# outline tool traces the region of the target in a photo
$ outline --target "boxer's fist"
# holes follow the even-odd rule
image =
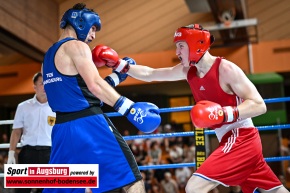
[[[220,124],[224,122],[232,122],[237,120],[239,115],[239,113],[237,107],[225,106],[227,107],[222,107],[218,104],[210,101],[206,101],[204,100],[196,103],[196,105],[192,108],[190,113],[193,124],[197,127],[201,128],[205,128],[210,127],[214,125]]]
[[[93,61],[97,67],[101,67],[105,65],[110,67],[113,66],[117,65],[117,64],[119,61],[119,57],[116,51],[111,48],[107,46],[101,45],[99,45],[94,48],[93,47],[92,53],[92,57]]]
[[[93,48],[92,53],[92,59],[94,63],[96,66],[97,67],[101,67],[105,65],[106,63],[106,61],[100,58],[100,53],[108,46],[101,45],[97,45],[97,46]]]
[[[113,87],[115,87],[124,81],[125,81],[128,76],[126,73],[121,73],[114,70],[113,70],[112,74],[111,74],[104,79]],[[129,65],[136,65],[135,59],[134,61],[132,58],[128,57],[125,57],[121,60],[125,60]]]
[[[143,102],[139,102],[135,103],[125,97],[121,96],[117,101],[115,105],[114,104],[114,109],[123,115],[126,116],[129,121],[137,128],[141,131],[145,133],[150,133],[157,129],[161,122],[161,118],[159,114],[159,108],[155,105],[151,103]]]
[[[129,70],[130,66],[125,60],[123,60],[119,59],[119,57],[116,51],[111,48],[107,46],[101,45],[99,45],[92,49],[92,57],[94,62],[97,67],[101,67],[105,65],[109,67],[114,69],[116,71],[121,73],[125,73]]]

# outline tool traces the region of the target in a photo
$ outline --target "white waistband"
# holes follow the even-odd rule
[[[250,128],[254,127],[254,125],[251,118],[246,118],[248,119],[242,119],[236,122],[230,124],[226,124],[220,127],[221,128],[216,128],[215,131],[217,137],[219,141],[220,142],[223,136],[228,132],[235,128]]]

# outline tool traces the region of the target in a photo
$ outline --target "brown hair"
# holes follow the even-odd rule
[[[33,79],[32,79],[34,84],[36,84],[36,83],[40,76],[41,77],[42,77],[42,73],[41,72],[37,72],[33,77]]]

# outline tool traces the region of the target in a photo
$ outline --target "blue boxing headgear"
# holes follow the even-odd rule
[[[100,31],[101,27],[101,22],[100,18],[98,14],[85,8],[81,10],[71,9],[70,9],[64,13],[60,23],[60,28],[64,29],[65,28],[67,24],[69,24],[73,27],[76,32],[78,39],[82,41],[85,41],[91,27],[94,26],[97,28],[97,31]]]

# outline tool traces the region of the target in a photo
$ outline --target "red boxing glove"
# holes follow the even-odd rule
[[[103,52],[104,48],[105,49],[109,47],[102,45],[97,45],[97,46],[93,48],[92,53],[92,57],[93,61],[96,66],[97,67],[101,67],[105,65],[106,65],[106,61],[104,60],[100,57],[100,53]]]
[[[222,107],[218,104],[210,101],[206,101],[204,100],[203,101],[199,101],[196,105],[192,107],[191,112],[191,117],[193,124],[197,127],[202,128],[206,128],[219,124],[226,122],[233,122],[237,120],[239,116],[238,108],[230,106]]]
[[[127,61],[119,59],[119,57],[116,51],[111,48],[107,46],[102,45],[98,45],[92,50],[92,54],[93,60],[95,64],[97,67],[101,67],[105,65],[112,68],[116,71],[121,73],[125,73],[129,70],[130,66]]]

